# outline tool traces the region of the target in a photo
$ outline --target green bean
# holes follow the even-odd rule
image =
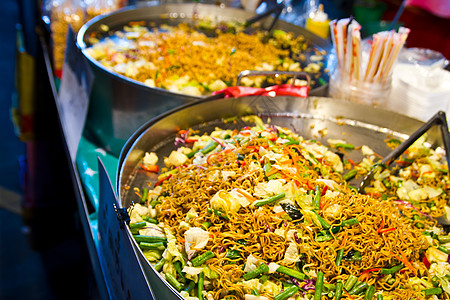
[[[222,211],[213,209],[214,210],[212,210],[215,215],[226,220],[230,220],[228,216],[224,213]]]
[[[169,273],[165,273],[165,278],[177,291],[181,291],[182,289],[182,285],[173,275]]]
[[[357,281],[359,279],[356,276],[352,275],[350,275],[344,285],[344,289],[347,291],[351,290]]]
[[[199,275],[198,280],[198,298],[199,300],[203,300],[203,292],[204,278],[204,274],[202,271]]]
[[[211,223],[206,221],[201,224],[201,225],[204,229],[208,229],[211,225]]]
[[[297,286],[293,285],[284,290],[284,291],[280,293],[275,296],[274,295],[274,300],[284,300],[288,298],[298,292],[299,288]]]
[[[283,192],[281,193],[267,198],[260,200],[256,200],[258,201],[253,202],[254,206],[259,207],[264,205],[269,204],[276,201],[281,199],[285,197],[285,192]]]
[[[358,172],[354,169],[351,170],[345,174],[343,175],[343,179],[347,181],[348,181],[355,177],[357,173]]]
[[[383,300],[383,295],[382,294],[378,294],[376,300]]]
[[[146,242],[150,243],[161,242],[167,242],[167,238],[158,236],[153,236],[139,235],[135,235],[133,236],[137,243],[138,242]]]
[[[373,297],[375,292],[375,287],[371,285],[367,288],[367,289],[364,296],[364,300],[372,300]]]
[[[130,229],[137,229],[142,228],[146,226],[146,222],[144,221],[140,222],[130,223],[129,225]]]
[[[269,267],[264,263],[261,263],[256,269],[244,274],[243,277],[246,281],[247,280],[255,278],[261,274],[265,273],[269,271]]]
[[[324,278],[324,274],[322,271],[318,271],[315,288],[314,299],[315,300],[320,300],[321,298],[322,291]]]
[[[336,300],[340,300],[342,298],[343,292],[343,284],[341,280],[340,280],[336,282],[335,298]]]
[[[139,246],[141,249],[152,250],[164,250],[166,248],[163,242],[157,242],[151,243],[145,242],[141,242],[140,241]]]
[[[320,186],[318,185],[317,184],[315,191],[315,195],[313,199],[313,206],[315,210],[320,210],[320,206],[321,196]]]
[[[296,270],[288,268],[283,266],[279,266],[276,271],[282,273],[300,280],[304,280],[306,275]]]
[[[142,196],[140,202],[142,204],[146,202],[148,194],[148,189],[146,188],[142,188]]]
[[[156,271],[159,272],[161,271],[166,261],[164,258],[160,258],[162,259],[159,261],[153,266]]]
[[[344,253],[344,248],[343,248],[339,250],[338,249],[336,260],[335,262],[336,266],[340,266],[341,265],[341,261]]]
[[[442,293],[444,291],[441,288],[437,287],[433,288],[423,290],[423,291],[425,294],[425,296],[436,295],[438,295]]]
[[[331,228],[331,225],[317,213],[318,212],[313,211],[316,215],[319,222],[321,224],[323,228],[327,230]]]
[[[215,257],[215,255],[214,253],[210,251],[206,251],[206,252],[196,257],[191,261],[193,266],[196,267],[201,265],[211,258]]]
[[[199,151],[203,154],[206,154],[214,150],[218,145],[219,144],[215,141],[211,140],[212,141],[208,141],[208,143]]]
[[[350,295],[353,295],[358,294],[362,292],[368,287],[368,283],[366,282],[362,282],[360,283],[355,285],[349,292]]]
[[[268,275],[264,274],[264,276],[263,274],[259,280],[260,283],[264,284],[270,277]]]
[[[399,265],[398,265],[388,269],[384,268],[381,269],[380,274],[386,275],[391,274],[393,274],[397,272],[403,268],[404,266],[405,265],[401,264]]]

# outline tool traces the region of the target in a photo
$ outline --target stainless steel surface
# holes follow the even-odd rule
[[[339,138],[356,145],[368,145],[376,152],[382,155],[387,155],[390,151],[384,140],[391,137],[403,139],[407,138],[416,128],[420,127],[423,123],[417,120],[392,112],[374,108],[370,106],[328,98],[312,97],[306,99],[285,96],[281,97],[263,97],[259,96],[206,101],[176,109],[145,124],[132,136],[125,146],[120,156],[117,185],[120,204],[124,207],[129,207],[136,198],[133,192],[133,187],[144,186],[149,181],[156,181],[158,175],[140,171],[137,167],[146,152],[155,151],[160,158],[168,156],[174,148],[174,136],[179,129],[190,128],[198,129],[202,132],[211,132],[216,126],[226,129],[240,128],[244,123],[231,124],[224,124],[223,118],[252,114],[257,114],[266,122],[269,118],[272,124],[288,127],[307,139],[313,138],[326,144],[328,138]],[[154,286],[154,291],[160,291],[161,299],[180,299],[180,295],[168,284],[161,277],[146,260],[142,252],[138,251],[141,260],[150,283]],[[440,144],[439,131],[430,131],[430,142]],[[353,151],[345,154],[345,158],[361,159],[360,151]],[[133,239],[129,243],[135,243]]]
[[[103,32],[100,27],[106,24],[110,31],[119,30],[132,21],[142,21],[153,22],[157,25],[163,23],[174,25],[184,22],[194,22],[198,19],[209,17],[217,21],[228,21],[235,20],[243,22],[254,14],[238,8],[224,8],[214,5],[194,3],[186,3],[184,4],[168,4],[155,6],[133,7],[126,8],[105,16],[96,17],[83,26],[80,30],[77,37],[77,45],[93,69],[95,78],[91,92],[90,103],[86,125],[87,134],[98,144],[105,147],[112,153],[118,155],[123,145],[133,132],[147,121],[173,108],[189,103],[197,101],[201,98],[168,91],[164,89],[149,87],[137,81],[107,70],[87,53],[86,48],[90,46],[89,41],[91,34],[98,32]],[[304,35],[317,49],[328,50],[332,47],[329,42],[298,26],[280,20],[276,22],[275,28]],[[327,96],[328,85],[310,90],[310,95]],[[273,17],[268,17],[261,21],[262,28],[268,28],[272,21]]]

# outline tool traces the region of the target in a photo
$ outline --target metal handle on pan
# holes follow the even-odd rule
[[[369,184],[378,168],[377,167],[385,168],[388,166],[396,159],[414,143],[414,142],[435,125],[439,125],[446,154],[446,158],[448,166],[450,167],[450,135],[449,131],[445,112],[441,111],[437,113],[423,125],[417,130],[406,140],[383,159],[380,164],[375,165],[369,173],[365,176],[360,185],[359,190],[360,193],[364,192],[365,187]]]
[[[307,82],[307,85],[309,88],[310,84],[310,78],[309,74],[305,72],[287,71],[259,71],[245,70],[240,73],[238,77],[236,82],[236,86],[240,86],[241,80],[241,79],[245,77],[256,76],[269,76],[271,75],[275,77],[279,75],[290,75],[293,77],[292,86],[295,86],[295,80],[300,76],[304,77]]]

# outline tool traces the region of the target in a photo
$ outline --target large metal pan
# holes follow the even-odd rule
[[[257,114],[265,121],[270,118],[272,124],[288,127],[303,137],[316,139],[325,144],[327,139],[332,138],[344,139],[350,143],[357,145],[367,145],[381,155],[386,155],[391,151],[383,140],[389,137],[404,139],[423,123],[419,121],[396,113],[374,108],[369,106],[329,98],[311,97],[306,99],[285,96],[281,97],[260,97],[247,97],[208,101],[189,105],[176,109],[149,122],[140,128],[130,139],[125,146],[120,157],[117,183],[120,203],[123,207],[129,207],[136,198],[132,187],[141,187],[151,180],[156,182],[156,175],[151,175],[147,172],[139,171],[138,165],[147,151],[155,151],[159,157],[168,156],[174,148],[174,138],[177,131],[181,129],[193,128],[205,132],[212,132],[216,126],[227,129],[235,129],[244,124],[224,124],[223,119],[228,117],[252,114]],[[134,239],[130,238],[130,242],[135,246],[145,271],[157,299],[181,299],[180,295],[153,269],[135,243]],[[430,142],[441,145],[440,135],[437,129],[429,132]],[[352,151],[345,157],[360,160],[359,151]]]
[[[163,23],[174,25],[184,22],[191,22],[195,11],[195,18],[213,17],[218,21],[245,21],[254,15],[250,12],[235,8],[224,8],[214,5],[187,3],[189,4],[170,4],[154,6],[134,7],[126,8],[105,16],[101,16],[93,19],[81,28],[77,37],[77,44],[86,59],[93,70],[95,77],[91,94],[86,127],[89,133],[96,139],[98,143],[109,148],[112,153],[118,155],[124,143],[138,127],[150,119],[175,107],[188,103],[198,101],[201,97],[185,95],[158,88],[151,88],[142,83],[110,71],[105,68],[87,53],[86,48],[90,46],[89,37],[94,33],[98,36],[102,31],[106,35],[110,32],[121,29],[131,21],[140,21],[153,22],[157,25]],[[330,48],[329,42],[298,26],[282,21],[277,21],[275,28],[303,35],[317,48],[328,52]],[[326,96],[328,85],[310,90],[310,95]],[[262,28],[270,27],[273,17],[268,17],[261,21]],[[101,30],[101,25],[107,25],[110,31],[106,32]]]

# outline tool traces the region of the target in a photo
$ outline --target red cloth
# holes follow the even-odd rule
[[[305,98],[308,96],[309,91],[309,87],[305,86],[293,86],[289,84],[281,85],[272,86],[265,88],[258,88],[238,86],[233,87],[229,87],[219,91],[214,92],[213,95],[224,93],[226,98],[234,97],[253,96],[287,96],[293,96]]]
[[[430,12],[431,13],[437,16],[444,18],[450,18],[450,1],[448,0],[407,0],[406,5],[408,6],[412,6],[419,7]]]

